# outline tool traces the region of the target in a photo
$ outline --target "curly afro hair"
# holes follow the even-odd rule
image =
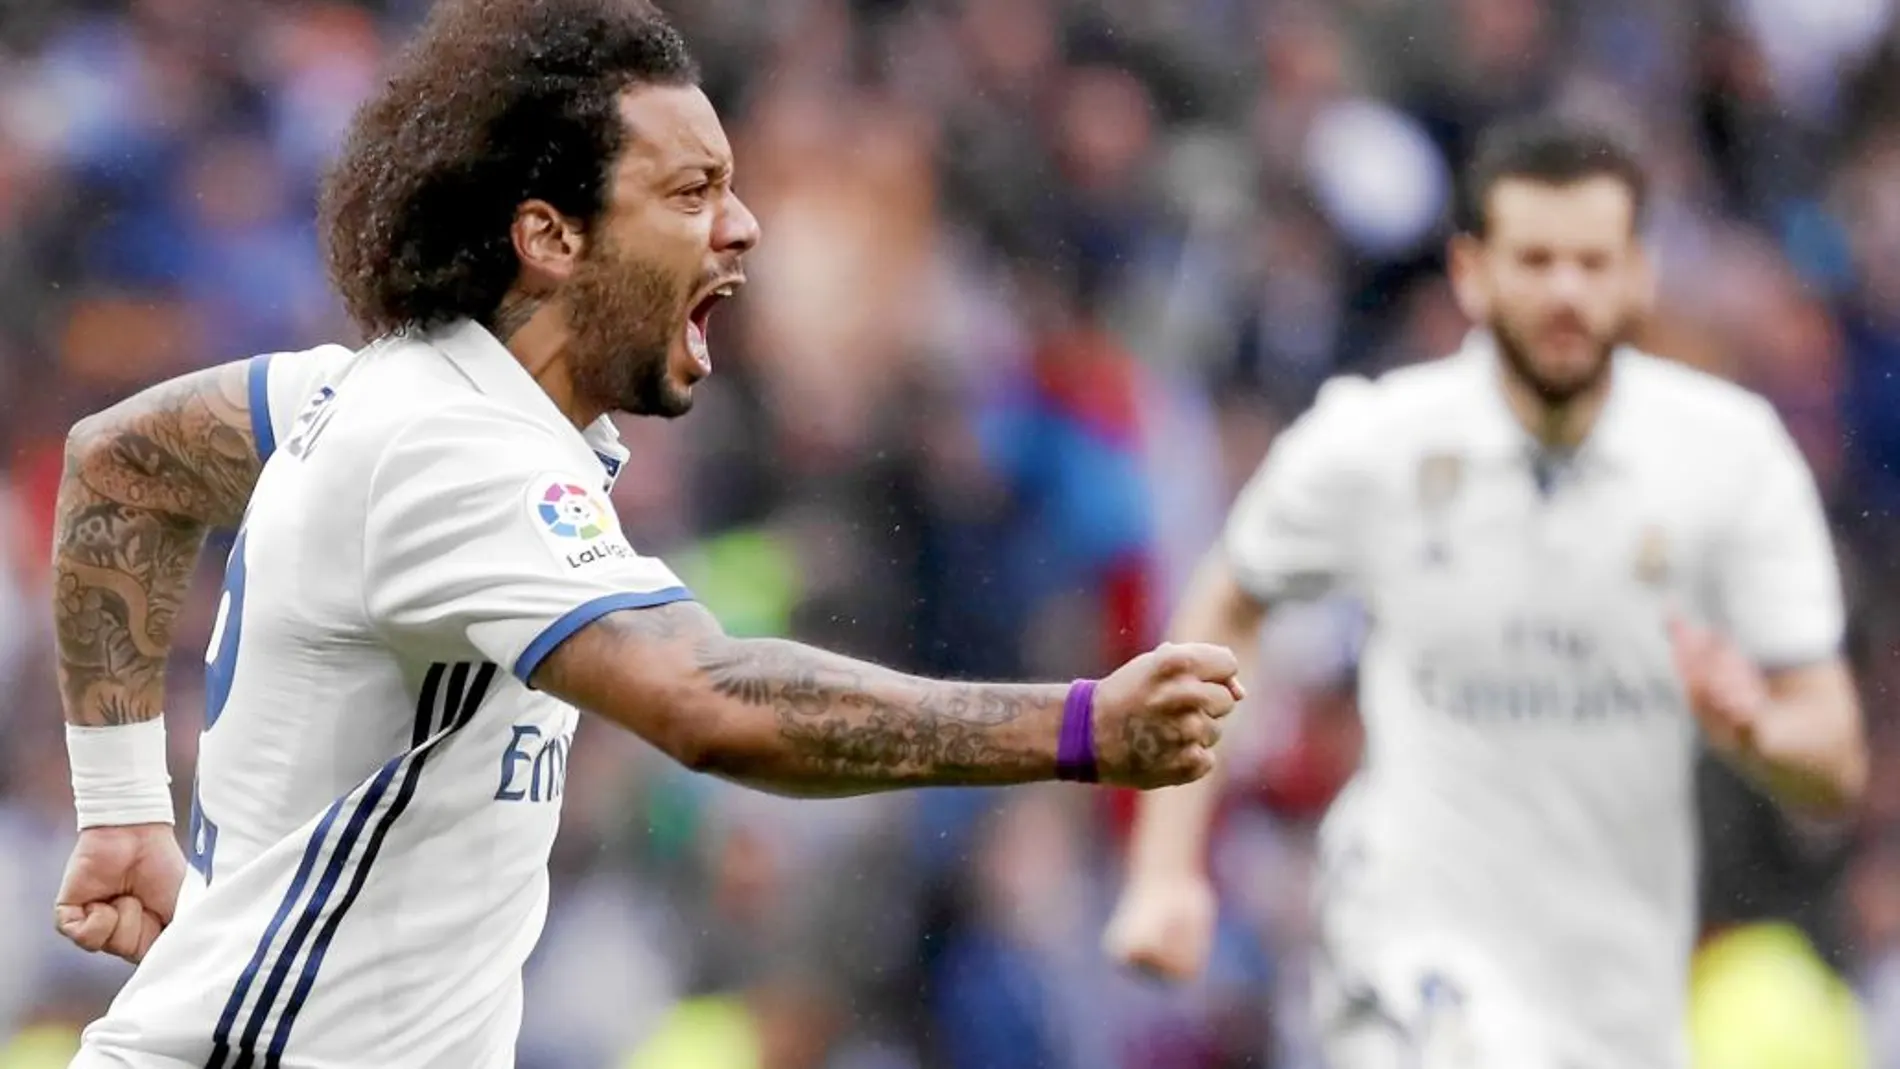
[[[318,210],[328,271],[354,321],[371,338],[407,327],[427,328],[465,317],[488,325],[519,270],[509,231],[519,203],[538,197],[587,227],[599,216],[623,135],[616,97],[632,85],[697,85],[699,70],[680,36],[646,0],[441,0],[380,90],[355,114],[343,152],[325,177]]]

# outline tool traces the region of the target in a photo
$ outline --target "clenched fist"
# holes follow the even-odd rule
[[[1227,715],[1244,693],[1237,678],[1238,664],[1232,652],[1224,647],[1202,644],[1165,644],[1130,661],[1101,682],[1095,693],[1093,716],[1098,770],[1103,782],[1145,789],[1191,782],[1209,773],[1214,767],[1213,749],[1220,739],[1219,719]]]
[[[1217,897],[1211,881],[1200,871],[1184,871],[1176,873],[1144,875],[1132,879],[1121,895],[1103,938],[1104,951],[1117,963],[1157,978],[1176,982],[1193,980],[1202,972],[1211,952],[1217,916]]]
[[[105,826],[83,829],[67,866],[55,907],[55,925],[61,934],[88,952],[104,951],[134,963],[140,961],[174,915],[185,872],[185,859],[169,824],[146,824],[130,826]]]
[[[1676,617],[1668,623],[1676,670],[1681,677],[1690,707],[1716,751],[1745,759],[1755,755],[1758,731],[1771,700],[1763,673],[1723,636]]]

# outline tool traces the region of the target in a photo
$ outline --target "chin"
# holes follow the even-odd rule
[[[694,402],[694,390],[692,384],[668,378],[653,395],[642,398],[645,410],[640,414],[668,419],[683,417],[692,409]]]
[[[1546,356],[1533,362],[1532,369],[1540,386],[1556,390],[1582,391],[1601,380],[1608,371],[1609,361],[1601,351],[1593,351],[1587,354],[1568,354],[1552,357]]]
[[[1603,379],[1599,369],[1586,374],[1558,375],[1541,375],[1534,380],[1533,385],[1537,392],[1548,401],[1554,403],[1567,403],[1588,392]]]

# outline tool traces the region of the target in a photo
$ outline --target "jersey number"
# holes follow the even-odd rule
[[[240,526],[227,561],[223,586],[206,660],[206,707],[199,751],[202,756],[204,738],[214,729],[228,699],[237,658],[241,632],[247,573],[245,557],[246,533]],[[211,881],[218,828],[204,813],[197,783],[195,781],[189,822],[187,852],[189,862],[209,885]]]

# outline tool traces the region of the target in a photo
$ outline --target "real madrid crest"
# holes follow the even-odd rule
[[[1670,565],[1667,537],[1660,525],[1650,524],[1644,528],[1638,540],[1635,554],[1634,573],[1638,581],[1650,586],[1662,586],[1668,578]]]

